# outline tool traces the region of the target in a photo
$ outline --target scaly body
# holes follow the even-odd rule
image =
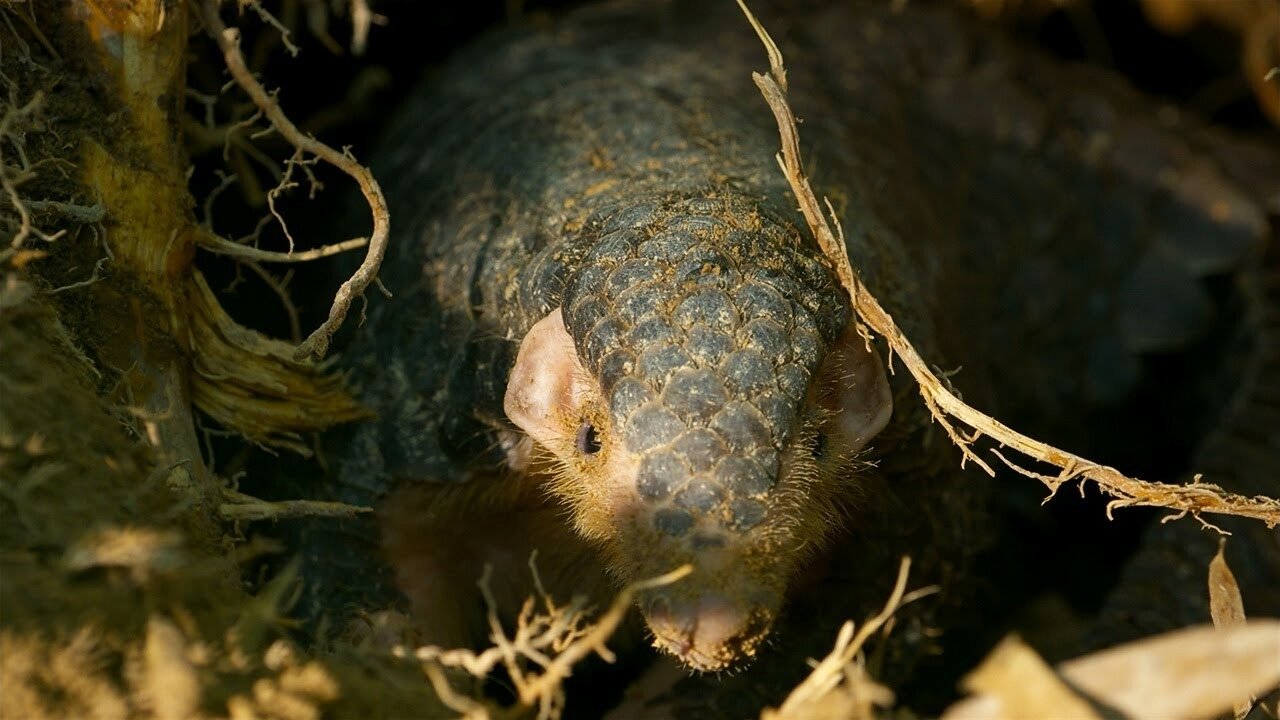
[[[980,542],[981,483],[943,488],[955,457],[901,382],[891,388],[882,359],[851,330],[849,301],[805,229],[774,160],[777,132],[749,76],[765,62],[758,43],[733,7],[643,4],[587,9],[544,33],[510,33],[464,53],[401,115],[374,167],[389,190],[395,237],[383,277],[397,299],[376,307],[351,356],[380,421],[357,430],[340,472],[336,495],[360,503],[392,497],[381,542],[398,562],[400,585],[438,629],[457,627],[466,608],[440,609],[463,565],[478,574],[484,561],[519,567],[529,546],[542,545],[555,575],[584,584],[594,562],[621,583],[693,563],[693,577],[642,599],[641,608],[658,645],[697,669],[720,669],[755,653],[807,559],[833,535],[896,525],[870,488],[891,487],[902,518],[927,515],[936,575],[956,572]],[[967,396],[1064,438],[1087,438],[1078,421],[1099,408],[1122,406],[1140,380],[1142,354],[1185,347],[1214,323],[1214,301],[1200,281],[1248,262],[1266,227],[1252,200],[1173,133],[1129,121],[1142,102],[1119,91],[1114,100],[1051,92],[1056,65],[1011,52],[992,36],[958,32],[949,12],[895,13],[881,3],[763,14],[788,56],[793,97],[817,189],[831,198],[844,225],[854,265],[931,362],[965,370],[956,380]],[[434,487],[415,505],[404,487]],[[414,545],[414,523],[431,529]]]

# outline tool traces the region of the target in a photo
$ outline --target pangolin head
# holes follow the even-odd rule
[[[675,199],[602,212],[581,229],[584,248],[562,280],[561,303],[533,326],[523,339],[504,402],[509,417],[550,454],[554,491],[572,511],[576,532],[599,542],[610,569],[623,583],[656,576],[689,562],[694,575],[644,596],[640,606],[657,646],[697,670],[721,670],[752,656],[769,632],[797,567],[842,521],[842,503],[851,492],[851,459],[887,423],[892,404],[882,365],[873,350],[851,329],[849,300],[821,252],[789,223],[771,216],[751,200],[732,196]]]

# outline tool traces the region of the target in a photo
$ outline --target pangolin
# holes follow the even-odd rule
[[[394,230],[382,277],[395,299],[374,303],[346,358],[379,420],[353,429],[328,492],[332,498],[381,507],[378,524],[349,521],[306,546],[313,603],[331,610],[408,602],[429,641],[464,642],[481,616],[474,580],[488,563],[498,576],[522,577],[532,549],[547,585],[572,591],[624,584],[692,564],[691,577],[641,597],[639,608],[655,645],[695,670],[724,670],[757,653],[797,583],[836,606],[852,594],[805,579],[807,563],[833,539],[855,549],[843,558],[884,596],[873,558],[907,552],[936,559],[919,582],[952,579],[987,539],[988,485],[968,471],[883,349],[857,333],[848,297],[803,222],[776,159],[778,131],[750,76],[767,65],[759,41],[731,2],[615,2],[581,8],[547,26],[502,31],[457,54],[397,112],[372,166],[388,192]],[[1217,165],[1193,132],[1156,122],[1151,103],[1108,76],[1067,67],[978,27],[950,9],[874,1],[752,3],[787,55],[792,97],[812,181],[841,222],[854,267],[922,351],[972,402],[1077,448],[1107,448],[1105,412],[1130,408],[1151,359],[1195,347],[1210,333],[1247,334],[1244,321],[1222,309],[1253,301],[1230,278],[1259,266],[1269,226],[1255,193]],[[1206,355],[1161,380],[1186,383],[1187,406],[1214,413],[1222,406],[1193,392],[1193,378],[1229,376],[1226,360]],[[1142,414],[1154,435],[1188,436],[1174,414]]]

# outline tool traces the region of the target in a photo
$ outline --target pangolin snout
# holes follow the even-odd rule
[[[760,642],[765,638],[772,623],[773,610],[763,606],[754,606],[715,592],[688,597],[660,595],[649,602],[645,611],[645,618],[654,638],[654,646],[680,659],[687,666],[700,671],[723,670],[743,658],[752,656]]]
[[[775,533],[734,531],[713,515],[700,515],[691,526],[674,535],[662,527],[663,511],[655,511],[641,500],[622,513],[628,518],[621,521],[614,551],[630,577],[653,577],[687,562],[694,572],[676,583],[651,590],[641,598],[640,607],[656,648],[673,656],[692,669],[703,671],[719,671],[749,660],[767,636],[782,606],[792,552],[774,543]]]

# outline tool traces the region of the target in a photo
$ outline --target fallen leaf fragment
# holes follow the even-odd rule
[[[1219,545],[1218,552],[1210,563],[1208,575],[1208,586],[1211,614],[1214,626],[1220,628],[1236,627],[1245,624],[1245,616],[1241,594],[1237,582],[1224,557],[1225,541]]]
[[[1035,717],[1099,720],[1099,716],[1088,703],[1069,688],[1047,663],[1034,650],[1015,635],[1010,635],[1000,642],[977,669],[964,678],[962,686],[976,695],[954,705],[942,716],[943,720],[1012,720]]]
[[[1219,628],[1236,627],[1244,624],[1245,616],[1241,594],[1237,583],[1224,555],[1226,539],[1222,538],[1219,544],[1219,549],[1209,566],[1208,577],[1208,590],[1210,602],[1210,611],[1214,626]],[[1252,708],[1256,698],[1251,696],[1236,703],[1233,709],[1234,717],[1238,720],[1243,720]]]
[[[1198,626],[1175,631],[1095,653],[1063,663],[1057,669],[1067,681],[1091,697],[1133,719],[1174,720],[1212,717],[1232,710],[1234,706],[1250,696],[1259,695],[1280,684],[1280,620],[1255,620],[1230,628]]]

